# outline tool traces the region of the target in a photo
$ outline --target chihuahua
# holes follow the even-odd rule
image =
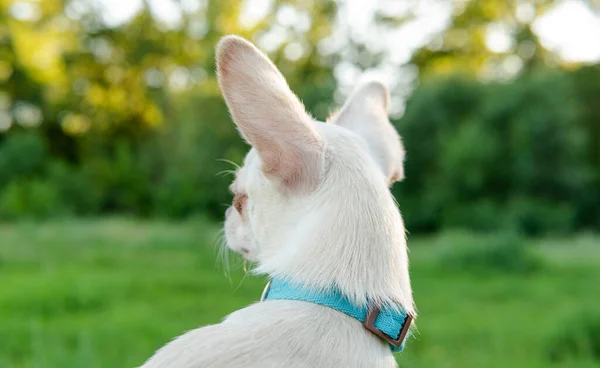
[[[256,264],[255,272],[294,286],[286,292],[292,296],[268,298],[232,313],[219,324],[206,326],[185,333],[156,352],[142,367],[212,368],[293,367],[398,367],[390,347],[400,346],[396,336],[389,336],[373,326],[376,315],[367,323],[335,306],[313,299],[293,296],[309,292],[331,299],[331,289],[337,298],[353,308],[368,308],[369,315],[388,305],[407,316],[402,327],[403,337],[416,314],[409,277],[405,230],[401,216],[389,187],[404,178],[403,164],[405,153],[400,137],[388,119],[389,91],[382,83],[370,81],[359,86],[341,109],[325,122],[316,121],[307,112],[275,65],[251,43],[237,36],[226,36],[217,44],[216,57],[218,81],[233,120],[243,138],[252,146],[230,187],[234,195],[233,204],[226,210],[225,235],[228,247]]]

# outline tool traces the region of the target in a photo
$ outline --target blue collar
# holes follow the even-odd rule
[[[401,306],[385,306],[382,308],[370,308],[366,305],[360,306],[353,303],[336,288],[325,291],[316,291],[300,286],[291,283],[281,279],[272,279],[266,286],[260,301],[267,300],[295,300],[309,302],[322,305],[344,313],[362,322],[364,327],[377,336],[389,343],[393,352],[398,352],[404,349],[405,343],[413,317],[404,311]]]

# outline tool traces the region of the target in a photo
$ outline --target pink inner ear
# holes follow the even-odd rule
[[[313,126],[312,118],[306,113],[302,104],[290,89],[282,75],[267,57],[246,40],[233,36],[227,36],[217,46],[217,66],[219,83],[234,121],[243,136],[258,152],[263,164],[263,171],[269,178],[276,179],[289,188],[300,188],[305,183],[314,183],[322,151],[324,146]]]
[[[389,99],[389,93],[386,86],[378,82],[369,82],[357,88],[339,112],[328,119],[331,123],[339,125],[353,131],[363,137],[368,144],[370,153],[380,167],[390,184],[403,178],[404,149],[399,135],[388,119],[387,110]]]
[[[315,189],[321,178],[321,170],[323,154],[323,148],[318,141],[314,146],[317,150],[310,150],[311,145],[302,149],[290,145],[282,148],[282,153],[279,158],[277,166],[263,165],[263,171],[266,176],[275,178],[281,181],[285,187],[295,191],[309,191]]]

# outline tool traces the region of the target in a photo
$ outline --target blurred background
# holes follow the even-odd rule
[[[250,39],[276,62],[290,85],[317,119],[324,120],[363,78],[380,78],[392,89],[390,116],[407,148],[406,179],[393,187],[409,233],[413,287],[419,312],[418,332],[398,359],[402,367],[600,367],[600,19],[599,0],[380,0],[294,1],[272,0],[0,0],[0,367],[129,367],[138,365],[174,336],[203,324],[212,323],[258,298],[265,280],[249,274],[239,258],[219,252],[218,236],[224,210],[231,200],[227,187],[232,178],[223,173],[242,161],[248,147],[236,133],[215,80],[214,47],[221,35],[235,33]]]

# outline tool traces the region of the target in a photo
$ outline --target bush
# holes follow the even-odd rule
[[[15,181],[10,183],[0,194],[0,219],[9,220],[13,220],[23,218],[41,219],[63,214],[67,212],[59,195],[58,189],[53,183],[46,181],[32,180],[30,181]]]
[[[539,270],[543,264],[541,258],[525,245],[520,236],[513,233],[497,233],[486,236],[474,237],[458,237],[451,240],[446,252],[442,253],[440,260],[442,268],[480,274],[488,274],[497,272],[523,274],[528,274]]]
[[[575,226],[574,220],[575,214],[575,210],[571,204],[557,204],[550,201],[533,198],[516,198],[510,203],[507,215],[509,218],[510,226],[517,231],[523,234],[531,236],[538,236],[544,234],[563,234],[571,232]]]
[[[97,187],[93,184],[89,174],[84,168],[73,167],[61,161],[53,161],[48,166],[46,173],[49,182],[57,191],[61,203],[64,210],[70,214],[79,215],[83,215],[94,214],[98,212],[100,206],[101,196]]]
[[[0,141],[0,189],[14,180],[33,177],[42,173],[48,158],[48,151],[45,141],[39,133],[30,131],[19,131],[7,136],[4,141]]]
[[[396,186],[394,191],[405,217],[407,229],[412,232],[427,231],[456,227],[485,231],[502,229],[515,230],[527,235],[537,235],[555,232],[564,233],[583,228],[598,227],[600,168],[598,164],[598,123],[595,105],[586,97],[598,88],[591,84],[572,83],[572,78],[583,78],[578,74],[537,72],[528,74],[509,84],[492,83],[484,84],[457,77],[449,79],[433,80],[423,83],[408,101],[405,115],[396,124],[406,146],[406,181]],[[585,72],[600,77],[599,70]],[[582,92],[582,85],[589,88]]]
[[[600,119],[600,110],[596,106],[600,67],[589,67],[573,72],[530,72],[509,83],[486,83],[458,76],[424,81],[411,97],[403,117],[395,123],[406,145],[405,181],[394,186],[393,190],[404,216],[407,229],[412,233],[437,231],[446,228],[462,228],[475,231],[513,231],[530,236],[554,233],[562,234],[585,229],[600,230]],[[15,127],[0,136],[0,190],[2,218],[36,217],[67,213],[78,215],[116,213],[174,218],[183,218],[199,213],[221,219],[225,204],[231,200],[227,187],[231,179],[217,174],[233,167],[217,160],[221,158],[240,163],[249,148],[238,135],[215,85],[206,84],[188,94],[175,97],[162,126],[155,128],[124,125],[110,130],[94,129],[80,136],[69,136],[49,121],[36,131]],[[324,116],[334,84],[324,75],[308,76],[319,83],[307,85],[302,72],[297,79],[292,79],[309,109]],[[27,198],[32,194],[45,200]]]
[[[480,232],[495,231],[501,230],[507,228],[505,216],[500,206],[488,200],[481,200],[473,203],[465,203],[453,205],[443,211],[442,218],[442,226],[448,228],[465,228]]]
[[[558,362],[571,359],[587,359],[591,358],[600,362],[600,313],[597,311],[584,311],[579,314],[567,320],[560,324],[560,328],[555,336],[548,345],[547,353],[550,360],[554,362]]]

